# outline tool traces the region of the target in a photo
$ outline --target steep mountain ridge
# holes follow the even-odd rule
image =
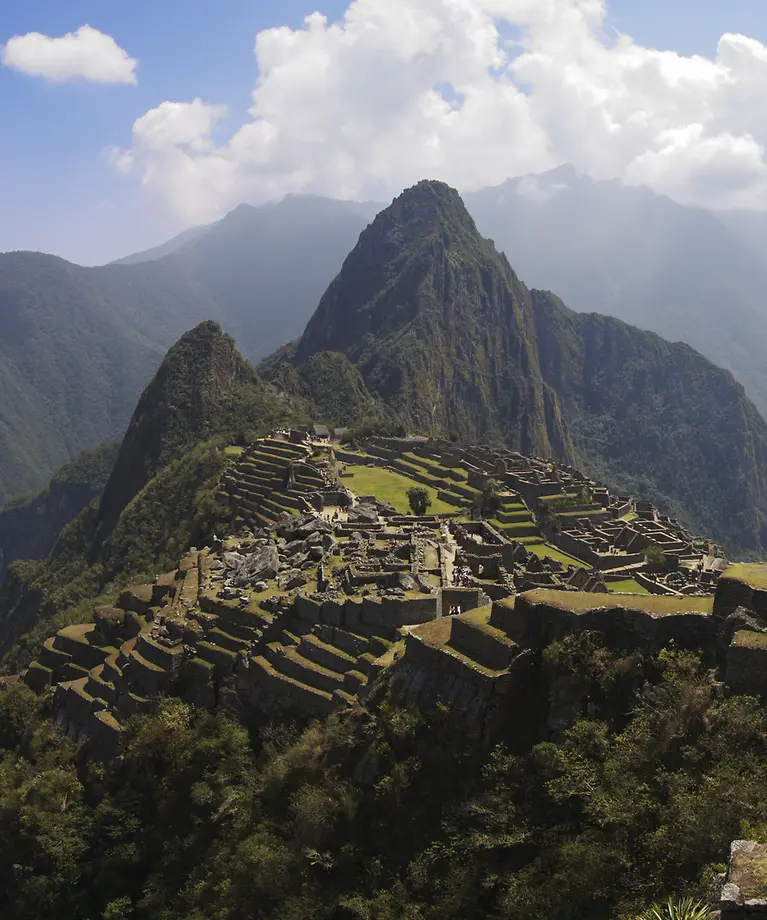
[[[112,530],[125,507],[157,472],[181,455],[185,449],[211,437],[223,429],[246,431],[250,425],[279,418],[284,412],[284,405],[261,381],[253,368],[240,355],[231,336],[225,334],[216,322],[205,321],[187,333],[169,350],[156,375],[143,392],[133,415],[100,503],[95,543],[96,548]]]
[[[510,268],[507,260],[479,235],[457,192],[442,183],[422,182],[395,200],[364,232],[322,300],[297,347],[295,359],[299,364],[324,351],[343,352],[359,369],[371,394],[387,403],[407,425],[432,433],[454,430],[464,440],[502,440],[527,453],[568,457],[570,449],[562,426],[555,397],[541,379],[528,294]]]
[[[767,520],[767,426],[734,378],[685,345],[675,345],[612,318],[571,312],[554,295],[526,289],[491,242],[483,239],[457,193],[441,183],[423,182],[402,194],[365,232],[321,302],[296,349],[294,360],[298,365],[325,351],[341,352],[358,368],[369,391],[407,426],[436,434],[454,431],[463,439],[502,440],[524,452],[579,459],[587,471],[617,486],[625,486],[674,512],[697,531],[713,534],[734,551],[763,553],[763,522]]]
[[[647,188],[590,179],[565,166],[544,174],[510,179],[501,185],[465,195],[466,204],[482,233],[494,240],[529,286],[555,291],[573,310],[605,314],[655,332],[669,340],[686,342],[718,365],[732,372],[762,413],[767,416],[767,372],[762,356],[767,335],[764,291],[767,287],[767,260],[756,252],[759,222],[744,222],[742,215],[719,214],[680,204]]]

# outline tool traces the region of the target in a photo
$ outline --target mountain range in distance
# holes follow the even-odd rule
[[[580,177],[571,166],[564,166],[547,173],[512,179],[501,185],[462,196],[481,234],[493,240],[528,286],[555,292],[572,310],[610,315],[674,341],[684,341],[735,376],[742,383],[762,414],[767,416],[767,367],[761,357],[767,338],[767,216],[759,212],[711,212],[681,205],[648,189]],[[230,253],[230,269],[240,262],[229,246],[237,232],[248,238],[263,217],[271,220],[276,230],[275,248],[295,243],[295,226],[323,210],[331,224],[325,250],[330,265],[324,275],[328,284],[349,250],[348,239],[335,232],[342,213],[350,223],[351,236],[358,235],[385,204],[346,202],[298,196],[261,208],[242,206],[217,223],[187,231],[161,247],[128,257],[122,263],[137,264],[171,255],[195,253],[205,263],[209,248]],[[320,295],[293,298],[296,321],[291,327],[297,336],[314,309]],[[227,324],[250,359],[260,358],[271,350],[251,346],[231,324]],[[286,264],[272,257],[268,263],[272,268]]]
[[[87,447],[121,435],[141,391],[173,340],[205,318],[219,321],[249,359],[256,360],[301,336],[287,388],[317,390],[317,382],[341,378],[355,408],[391,412],[426,430],[453,430],[463,437],[505,440],[523,449],[581,459],[594,472],[684,514],[702,532],[723,512],[694,506],[689,497],[701,484],[692,450],[686,469],[678,464],[686,441],[698,445],[691,405],[722,432],[733,410],[744,416],[731,455],[699,459],[729,465],[734,476],[751,476],[726,540],[751,549],[761,547],[761,432],[749,405],[723,375],[712,385],[712,369],[691,350],[648,337],[637,354],[635,331],[592,314],[598,310],[687,342],[735,374],[761,408],[767,407],[760,355],[766,322],[759,308],[767,270],[747,222],[736,215],[715,216],[676,204],[649,191],[580,178],[567,168],[465,196],[477,226],[470,232],[463,216],[447,220],[464,242],[436,254],[418,244],[411,272],[420,264],[431,291],[414,290],[379,252],[353,270],[355,295],[387,302],[379,327],[364,329],[344,320],[356,341],[342,341],[322,331],[320,317],[350,271],[346,254],[353,261],[380,206],[298,196],[259,209],[244,204],[213,225],[188,231],[161,247],[100,268],[86,269],[41,254],[9,253],[0,258],[0,385],[0,447],[0,498],[42,485],[55,469]],[[477,228],[507,254],[523,279],[554,289],[582,313],[575,315],[550,295],[525,289],[510,267],[500,268],[496,255],[483,254],[494,280],[488,293],[477,258],[484,245]],[[675,459],[659,478],[647,477],[638,460],[655,438],[673,444]],[[702,392],[676,415],[664,402],[663,388],[686,386],[696,377]],[[440,287],[425,266],[443,253],[465,291]],[[458,304],[454,330],[444,329],[444,315],[423,308],[423,296]],[[645,413],[671,413],[640,448]],[[423,342],[452,364],[431,366]],[[442,203],[456,215],[465,211],[457,196]],[[677,478],[684,474],[691,494],[680,499]],[[611,404],[606,416],[592,405],[601,395]],[[475,269],[460,272],[450,259],[467,259]],[[366,270],[377,261],[392,277]],[[652,379],[653,399],[645,402],[648,375]],[[752,470],[741,462],[750,450]],[[589,368],[596,360],[602,379]]]

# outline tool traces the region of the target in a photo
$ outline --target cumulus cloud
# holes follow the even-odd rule
[[[129,56],[111,37],[88,25],[83,25],[77,31],[55,38],[36,32],[13,37],[0,49],[0,59],[5,66],[32,76],[41,77],[58,83],[77,79],[106,84],[136,84],[137,61]]]
[[[647,184],[684,202],[714,206],[767,207],[767,123],[760,116],[767,86],[767,47],[742,35],[723,35],[714,57],[686,56],[646,47],[606,28],[606,0],[386,0],[352,0],[340,22],[330,22],[318,12],[308,17],[301,29],[277,28],[258,33],[254,47],[258,74],[247,121],[225,139],[215,137],[225,110],[202,101],[163,103],[135,122],[131,147],[117,158],[122,170],[133,171],[178,215],[193,223],[213,219],[242,200],[261,201],[290,193],[311,192],[342,197],[383,199],[423,177],[441,178],[467,191],[567,163],[594,177]]]

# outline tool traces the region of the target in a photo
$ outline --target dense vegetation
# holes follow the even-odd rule
[[[0,581],[10,563],[17,559],[42,559],[49,554],[63,528],[95,498],[100,495],[111,473],[119,448],[119,443],[111,442],[87,451],[63,467],[53,478],[47,488],[38,493],[18,497],[0,510]]]
[[[45,714],[47,704],[20,687],[0,691],[0,913],[17,918],[249,918],[418,920],[477,917],[561,920],[627,918],[671,892],[708,897],[715,888],[731,838],[767,833],[767,714],[754,699],[722,696],[705,665],[691,655],[667,651],[652,659],[610,653],[587,636],[548,648],[545,658],[548,681],[568,681],[587,690],[589,705],[561,735],[536,740],[528,700],[512,700],[507,736],[479,748],[454,733],[448,720],[392,708],[382,687],[370,714],[342,714],[300,731],[287,725],[262,725],[247,732],[222,713],[198,712],[169,699],[152,715],[134,719],[124,761],[107,768],[78,760],[75,747],[60,737]],[[519,716],[530,724],[521,734]]]
[[[532,292],[543,376],[557,393],[568,427],[579,467],[613,485],[619,492],[650,499],[687,523],[695,531],[716,537],[734,554],[761,551],[763,521],[767,520],[767,425],[728,372],[715,367],[686,345],[669,343],[652,334],[639,331],[619,321],[593,314],[575,314],[548,292]]]
[[[259,373],[281,392],[301,399],[310,407],[312,416],[316,420],[327,422],[336,427],[353,425],[366,418],[385,419],[385,408],[375,401],[367,389],[359,371],[345,356],[337,352],[324,352],[313,356],[309,361],[296,367],[281,359],[289,354],[280,350],[270,360],[259,365]]]

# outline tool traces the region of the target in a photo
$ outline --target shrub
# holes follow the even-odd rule
[[[678,899],[672,896],[665,904],[655,904],[638,919],[641,920],[709,920],[712,913],[706,904],[688,897]]]
[[[408,489],[406,494],[413,514],[418,515],[425,515],[428,509],[431,505],[431,498],[427,489],[422,487],[415,487]]]

